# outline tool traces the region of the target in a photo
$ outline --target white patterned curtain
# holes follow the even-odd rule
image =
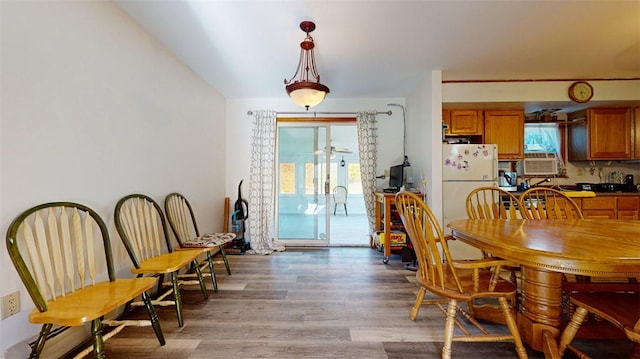
[[[247,220],[249,230],[251,250],[247,253],[258,254],[269,254],[275,251],[285,251],[285,245],[272,239],[272,231],[274,200],[274,170],[276,139],[276,111],[260,110],[253,112],[254,116],[253,131],[251,145],[251,154],[249,188],[249,205],[250,211],[253,215]]]
[[[377,152],[377,126],[376,111],[371,112],[359,112],[357,116],[357,129],[362,185],[365,204],[369,225],[369,229],[370,235],[375,229],[375,200],[374,195],[376,176]]]

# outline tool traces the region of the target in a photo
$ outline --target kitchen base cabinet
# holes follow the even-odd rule
[[[582,213],[585,218],[601,218],[616,219],[616,198],[612,196],[606,196],[598,197],[599,196],[591,198],[582,198]]]
[[[634,196],[630,197],[617,197],[617,219],[632,219],[636,220],[640,219],[640,196]]]
[[[631,219],[636,220],[640,219],[640,195],[637,196],[633,195],[597,195],[596,197],[588,198],[574,198],[574,200],[580,207],[585,218],[597,218],[620,219]]]

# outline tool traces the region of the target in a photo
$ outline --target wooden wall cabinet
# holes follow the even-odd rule
[[[450,136],[474,136],[483,134],[483,120],[482,111],[476,110],[443,110],[443,122],[449,126],[445,131],[445,135]]]
[[[634,158],[640,159],[640,107],[634,109],[634,124],[633,128],[634,136],[633,135],[634,141]]]
[[[569,127],[569,161],[592,160],[626,160],[634,158],[634,151],[632,144],[634,134],[632,124],[632,112],[630,108],[591,108],[568,114],[568,120],[572,122]]]
[[[498,160],[516,160],[524,158],[524,110],[491,110],[489,111],[484,111],[484,143],[498,145]]]

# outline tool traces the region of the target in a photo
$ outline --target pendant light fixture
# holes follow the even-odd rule
[[[328,87],[320,83],[320,78],[315,64],[314,51],[315,44],[309,33],[315,30],[315,23],[308,21],[302,21],[300,25],[301,30],[306,33],[306,37],[300,44],[301,49],[299,61],[295,74],[290,80],[285,79],[284,82],[288,94],[295,103],[308,109],[322,102],[326,95],[330,92]]]

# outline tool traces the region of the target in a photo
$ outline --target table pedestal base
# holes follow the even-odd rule
[[[544,345],[544,334],[545,332],[554,338],[558,338],[560,334],[560,329],[555,327],[533,322],[522,313],[518,313],[517,319],[518,329],[521,335],[523,342],[527,343],[534,350],[542,352]]]
[[[523,340],[533,349],[541,352],[543,348],[543,333],[547,331],[556,338],[559,334],[562,323],[562,274],[557,272],[551,272],[532,268],[524,267],[522,273],[522,291],[523,297],[522,302],[522,306],[517,318],[518,327]]]

